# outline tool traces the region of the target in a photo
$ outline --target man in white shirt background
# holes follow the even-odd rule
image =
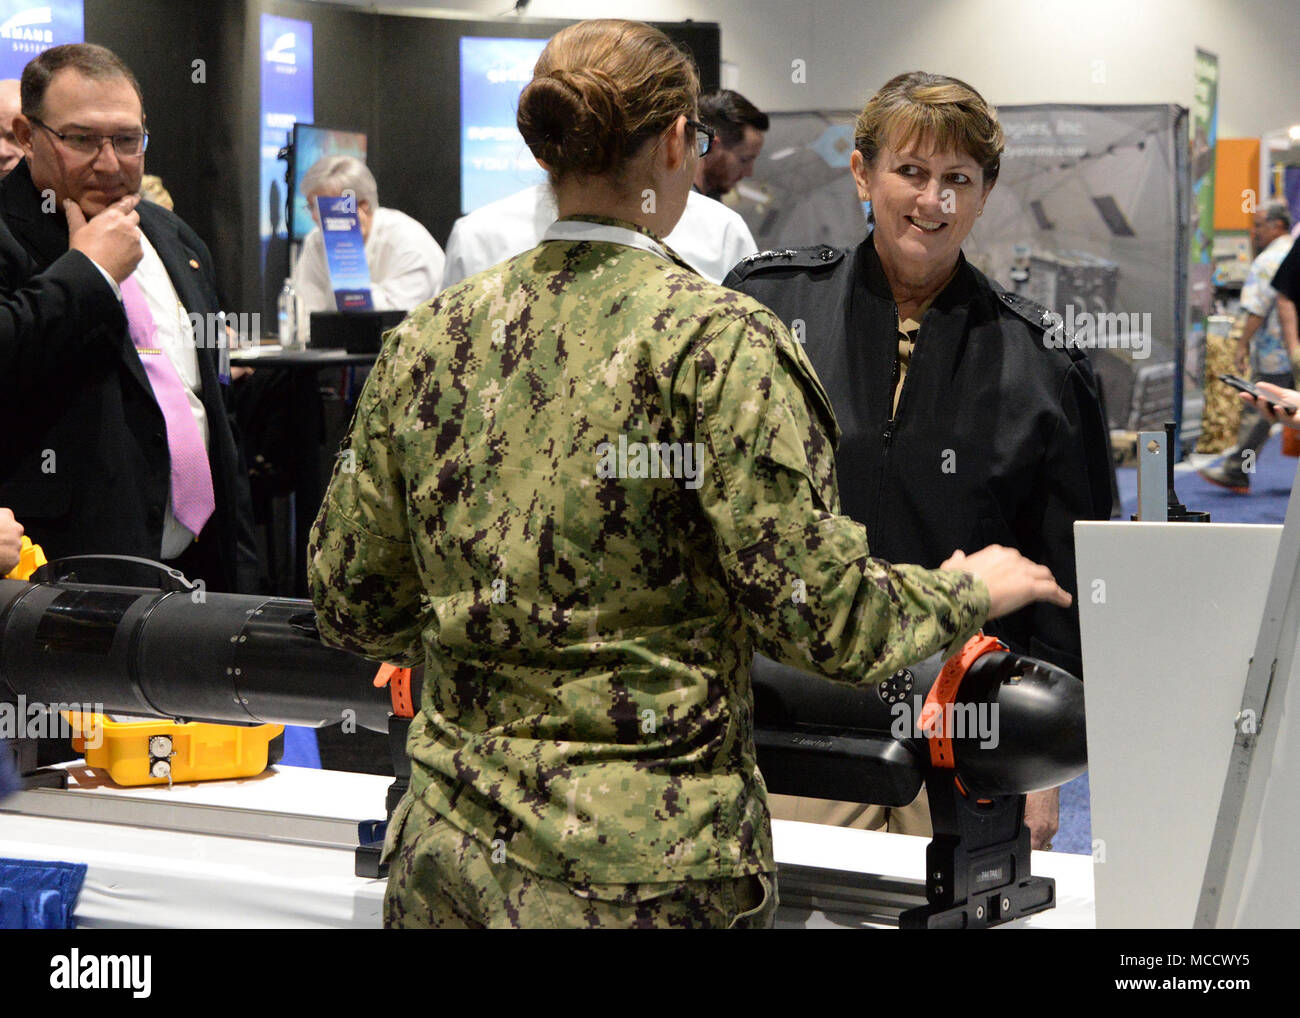
[[[375,177],[362,161],[352,156],[326,156],[312,165],[302,179],[302,190],[314,219],[318,216],[316,197],[354,195],[371,283],[372,304],[375,310],[410,310],[440,292],[445,260],[441,247],[418,221],[398,210],[380,207]],[[300,330],[312,311],[336,310],[336,303],[328,272],[322,233],[318,226],[305,239],[291,278],[298,296]]]
[[[539,184],[484,206],[457,220],[449,237],[443,289],[538,245],[544,232],[557,217],[554,197],[548,184]],[[758,251],[752,236],[740,214],[692,190],[684,214],[664,242],[702,275],[719,284],[735,264]]]
[[[743,179],[752,175],[770,119],[736,91],[724,90],[700,98],[700,119],[715,132],[710,150],[700,161],[684,215],[664,242],[705,277],[719,284],[738,262],[758,251],[751,232],[740,215],[717,200]],[[449,238],[442,290],[537,245],[556,215],[554,198],[548,185],[542,183],[486,205],[456,220]]]
[[[714,143],[707,154],[699,161],[694,184],[696,190],[711,198],[720,200],[743,179],[752,176],[756,161],[761,152],[770,121],[768,116],[737,92],[726,89],[700,97],[700,120],[715,131]]]

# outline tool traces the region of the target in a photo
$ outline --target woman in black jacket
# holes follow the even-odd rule
[[[1075,593],[1073,522],[1110,518],[1109,439],[1093,375],[1084,352],[1072,346],[1045,309],[1001,290],[967,262],[960,249],[996,182],[1004,137],[993,112],[976,91],[957,79],[915,72],[893,78],[871,99],[857,120],[851,167],[861,200],[871,202],[874,231],[855,249],[844,252],[825,247],[756,255],[737,266],[724,284],[750,294],[776,312],[802,342],[828,393],[843,433],[835,458],[844,512],[865,524],[873,556],[936,566],[954,552],[1000,543],[1048,566],[1063,587]],[[1038,603],[985,627],[1009,645],[1082,675],[1077,611]],[[930,831],[924,793],[913,807],[897,810],[773,797],[774,816],[928,835]],[[1048,846],[1057,826],[1055,790],[1030,796],[1027,817],[1035,848]]]

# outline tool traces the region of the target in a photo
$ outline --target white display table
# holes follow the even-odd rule
[[[161,829],[78,819],[27,816],[0,810],[0,857],[87,863],[88,873],[74,914],[83,927],[380,928],[385,882],[354,877],[352,850],[320,844],[355,823],[381,815],[390,778],[280,766],[252,779],[133,789],[107,786],[82,765],[68,765],[72,789],[58,793],[62,809],[73,816],[88,814],[96,805],[81,798],[106,796],[152,804],[225,808],[218,810],[176,810],[178,826],[191,827],[210,820],[209,829],[230,821],[240,836]],[[772,822],[777,862],[919,880],[924,872],[926,839],[785,821]],[[1034,872],[1057,879],[1058,908],[1008,925],[1041,928],[1093,928],[1092,860],[1088,857],[1036,852],[1033,856]],[[842,926],[819,914],[781,911],[777,926]],[[302,843],[245,836],[253,828],[289,830]]]

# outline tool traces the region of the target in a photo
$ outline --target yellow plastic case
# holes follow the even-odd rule
[[[105,771],[117,785],[135,786],[236,778],[256,775],[267,769],[272,743],[283,734],[284,725],[268,724],[249,727],[192,722],[180,723],[165,720],[118,723],[98,713],[84,718],[70,711],[64,715],[79,734],[72,739],[72,747],[83,754],[89,767]],[[87,733],[98,746],[87,747]],[[94,738],[98,727],[103,739]]]
[[[63,716],[78,734],[72,740],[73,748],[84,755],[88,766],[106,771],[117,785],[135,786],[236,778],[257,775],[281,757],[282,743],[272,751],[272,744],[283,735],[283,725],[267,724],[249,727],[203,723],[177,723],[166,720],[131,722],[116,722],[103,715],[64,711]],[[25,536],[21,540],[20,563],[4,578],[26,580],[47,561],[42,548]],[[84,734],[89,733],[96,745],[88,748]]]

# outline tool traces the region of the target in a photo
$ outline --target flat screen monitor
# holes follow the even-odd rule
[[[463,36],[460,40],[461,182],[461,214],[546,180],[546,175],[537,164],[518,131],[515,121],[519,96],[526,84],[532,79],[534,66],[548,39]]]
[[[294,156],[293,185],[290,197],[291,206],[292,238],[299,242],[316,227],[301,187],[303,176],[320,159],[328,156],[345,155],[353,156],[365,163],[367,151],[367,136],[363,133],[326,128],[310,124],[294,123]]]

